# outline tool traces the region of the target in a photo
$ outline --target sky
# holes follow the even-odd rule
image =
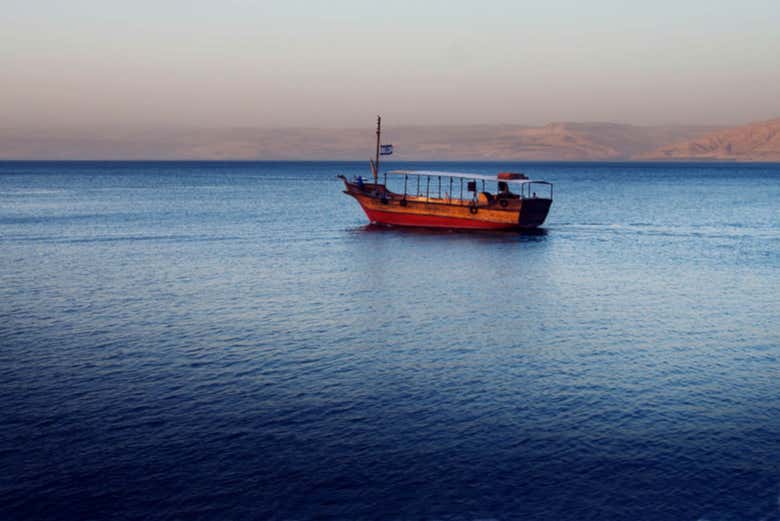
[[[780,4],[777,0],[705,1],[613,1],[427,0],[222,1],[3,0],[0,12],[0,128],[75,128],[372,127],[377,112],[396,125],[510,124],[538,125],[553,121],[609,121],[638,124],[737,124],[780,117]]]

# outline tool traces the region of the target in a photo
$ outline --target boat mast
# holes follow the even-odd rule
[[[378,176],[380,160],[379,158],[380,154],[380,145],[381,123],[381,116],[377,116],[377,128],[376,133],[377,137],[376,144],[376,156],[374,168],[374,184],[378,184]]]

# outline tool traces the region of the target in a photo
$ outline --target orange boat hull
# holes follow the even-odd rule
[[[517,198],[504,201],[496,200],[481,205],[476,201],[442,198],[432,198],[417,196],[405,196],[387,191],[384,185],[378,184],[357,185],[344,179],[346,188],[345,193],[356,199],[372,223],[384,225],[435,228],[482,230],[504,230],[536,228],[542,224],[546,218],[552,201],[545,198]]]
[[[363,208],[367,216],[372,223],[387,225],[436,228],[459,229],[505,230],[518,228],[518,223],[506,223],[483,221],[473,219],[432,215],[425,215],[385,211],[373,210]]]

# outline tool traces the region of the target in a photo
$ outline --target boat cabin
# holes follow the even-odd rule
[[[506,208],[515,200],[538,198],[553,199],[553,184],[542,180],[533,180],[521,173],[502,172],[495,175],[454,172],[395,170],[384,173],[384,184],[378,185],[389,197],[428,202],[444,202],[448,204],[473,205],[484,207],[495,205]]]

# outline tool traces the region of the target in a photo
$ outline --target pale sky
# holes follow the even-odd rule
[[[609,121],[642,124],[737,124],[780,116],[780,0],[703,1],[511,1],[342,0],[316,1],[217,1],[3,0],[0,12],[0,128],[306,126],[371,128],[377,112],[396,125],[493,124],[541,124],[552,121]]]

